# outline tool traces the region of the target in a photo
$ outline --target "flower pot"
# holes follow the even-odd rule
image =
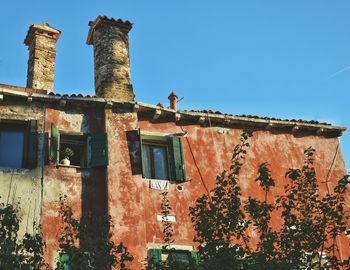
[[[61,162],[63,165],[70,166],[70,160],[66,158],[64,158]]]

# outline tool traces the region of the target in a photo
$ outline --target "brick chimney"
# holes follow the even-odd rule
[[[99,16],[93,22],[89,22],[90,27],[87,39],[87,44],[90,45],[92,44],[94,48],[94,59],[95,87],[96,95],[101,97],[115,99],[119,101],[133,101],[135,96],[133,90],[130,79],[129,39],[128,34],[132,27],[132,24],[128,21],[117,20],[103,16]]]
[[[61,32],[47,24],[34,24],[30,26],[24,42],[28,47],[29,53],[28,65],[27,78],[27,88],[42,89],[47,91],[47,93],[53,92],[54,76],[54,72],[56,53],[56,43],[60,36]]]
[[[170,102],[170,109],[177,110],[177,102],[178,98],[176,94],[174,92],[170,92],[172,93],[168,96],[168,98]]]

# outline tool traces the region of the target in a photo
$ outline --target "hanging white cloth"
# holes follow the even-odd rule
[[[168,189],[168,185],[169,181],[165,180],[161,180],[151,179],[149,181],[149,187],[153,189],[161,190],[165,190]]]

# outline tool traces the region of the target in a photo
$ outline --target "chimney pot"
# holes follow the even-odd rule
[[[27,76],[27,88],[41,89],[45,90],[49,93],[53,92],[54,78],[54,70],[56,54],[56,43],[60,36],[61,32],[46,23],[44,24],[35,24],[31,25],[29,29],[26,37],[23,43],[28,46],[29,54]]]
[[[177,110],[177,103],[178,97],[174,92],[170,92],[172,93],[168,96],[168,98],[170,102],[170,109]]]
[[[115,99],[119,101],[134,101],[134,93],[130,78],[129,38],[128,34],[132,27],[132,24],[128,21],[117,20],[103,16],[98,16],[93,22],[89,22],[90,27],[87,39],[87,44],[94,46],[94,61],[95,85],[96,95],[100,97]]]

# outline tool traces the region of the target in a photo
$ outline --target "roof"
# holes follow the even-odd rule
[[[10,96],[21,97],[25,99],[57,104],[61,106],[82,104],[113,108],[125,110],[132,110],[137,113],[146,117],[150,117],[154,121],[176,121],[174,122],[184,121],[202,125],[215,125],[217,124],[229,126],[247,126],[257,128],[270,129],[287,129],[293,132],[302,131],[311,132],[320,135],[341,136],[346,129],[345,127],[337,126],[327,123],[323,123],[316,121],[310,121],[299,119],[282,119],[270,117],[263,117],[252,115],[238,115],[222,113],[218,111],[204,110],[174,110],[155,105],[138,102],[119,102],[115,100],[92,96],[79,94],[65,95],[51,93],[49,94],[44,93],[45,91],[0,84],[0,102],[6,96]]]

